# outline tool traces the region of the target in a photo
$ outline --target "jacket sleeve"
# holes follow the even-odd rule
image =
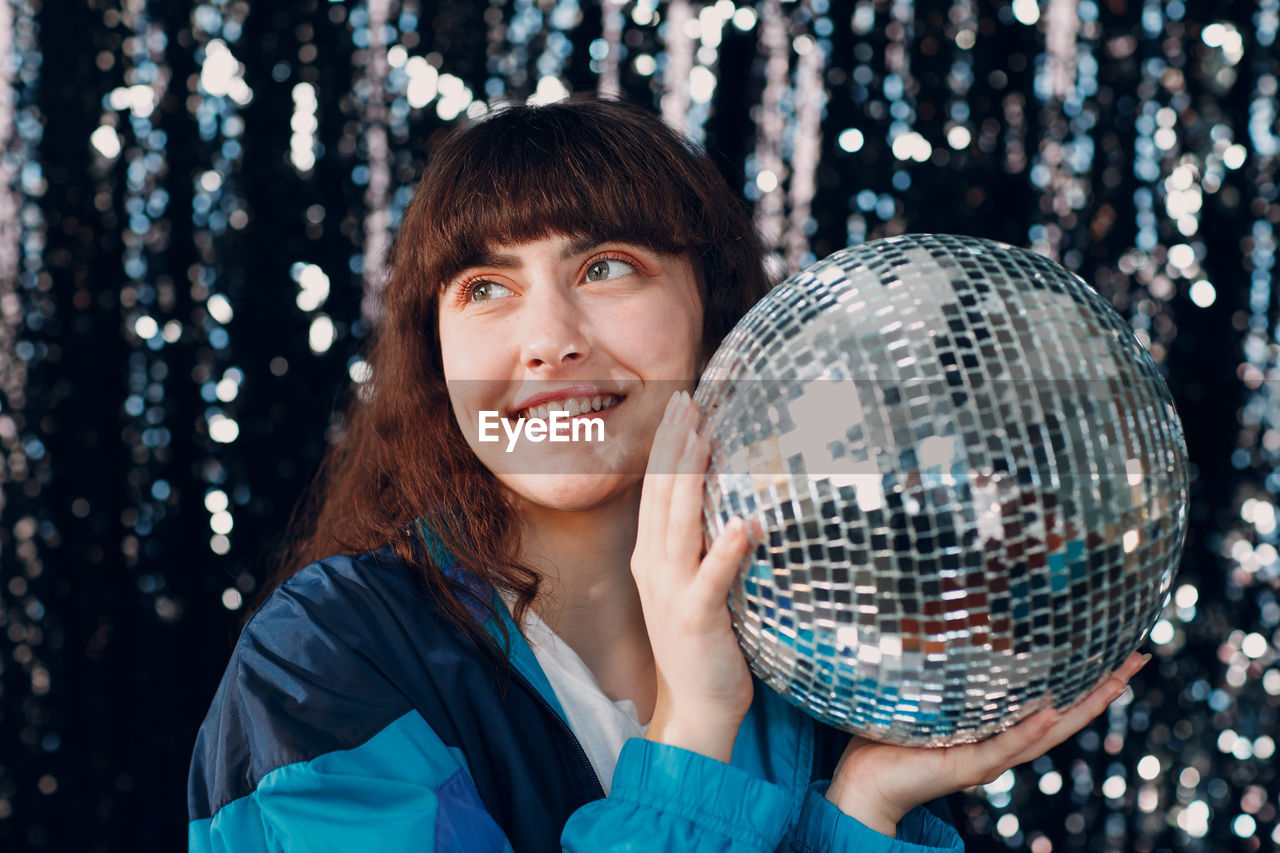
[[[786,788],[736,767],[687,750],[634,737],[623,746],[615,771],[610,796],[583,806],[570,817],[561,839],[565,851],[582,853],[630,850],[693,851],[700,853],[746,853],[750,851],[774,851],[787,829],[791,798]]]
[[[483,805],[462,753],[445,742],[362,643],[361,630],[380,613],[367,590],[340,573],[312,570],[277,589],[241,634],[194,746],[188,790],[188,846],[191,853],[264,853],[270,851],[413,853],[500,853],[512,847]]]
[[[939,818],[922,805],[912,809],[898,825],[897,837],[892,839],[870,828],[843,812],[825,797],[828,780],[812,783],[807,791],[794,829],[778,853],[818,853],[822,851],[856,851],[866,853],[963,853],[963,843],[954,827]]]
[[[610,796],[584,806],[572,815],[561,838],[564,850],[577,853],[631,850],[692,851],[699,853],[746,853],[752,851],[787,853],[815,853],[831,851],[854,853],[957,853],[964,848],[955,830],[923,808],[913,809],[899,825],[898,839],[891,839],[864,826],[825,799],[826,781],[813,783],[806,792],[797,814],[788,789],[744,770],[683,749],[635,738],[625,744],[619,759]]]
[[[504,835],[484,808],[468,773],[417,712],[408,712],[358,747],[279,767],[261,778],[253,791],[222,806],[211,818],[191,821],[188,832],[190,853],[265,853],[269,851],[404,853],[499,853],[512,850]]]

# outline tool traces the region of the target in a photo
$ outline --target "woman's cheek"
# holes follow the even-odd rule
[[[482,405],[476,394],[481,384],[478,380],[468,379],[455,379],[447,382],[449,397],[455,420],[468,444],[474,445],[478,427],[478,413]]]
[[[647,364],[651,378],[673,380],[689,379],[695,370],[701,347],[701,310],[699,304],[688,305],[685,299],[655,301],[640,311],[632,311],[619,318],[615,328],[624,329],[625,346],[635,364]]]

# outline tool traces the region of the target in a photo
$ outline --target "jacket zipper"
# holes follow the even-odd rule
[[[592,782],[591,796],[587,802],[606,797],[604,791],[585,751],[567,723],[526,677],[516,669],[513,665],[509,665],[509,671],[536,701],[556,722],[561,731],[566,735],[575,752],[581,767],[587,771],[587,776]]]

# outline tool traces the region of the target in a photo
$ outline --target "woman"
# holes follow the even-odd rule
[[[1047,709],[983,744],[944,750],[906,749],[849,739],[817,725],[752,680],[730,629],[724,598],[749,539],[739,520],[701,554],[700,495],[709,449],[689,395],[704,363],[729,328],[766,291],[761,249],[748,218],[710,162],[647,113],[615,102],[580,101],[539,108],[514,107],[455,131],[435,148],[401,226],[370,357],[374,377],[352,406],[346,436],[325,461],[290,567],[244,630],[197,741],[189,788],[192,850],[819,850],[960,850],[956,831],[920,804],[993,777],[1070,736],[1122,692],[1137,657],[1066,714]],[[528,426],[566,417],[601,419],[604,441],[537,442],[527,430],[484,441],[485,425]]]

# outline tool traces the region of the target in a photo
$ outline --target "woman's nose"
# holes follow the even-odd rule
[[[560,293],[544,293],[527,301],[522,333],[521,358],[527,368],[554,367],[585,358],[590,350],[580,314],[572,299]]]

